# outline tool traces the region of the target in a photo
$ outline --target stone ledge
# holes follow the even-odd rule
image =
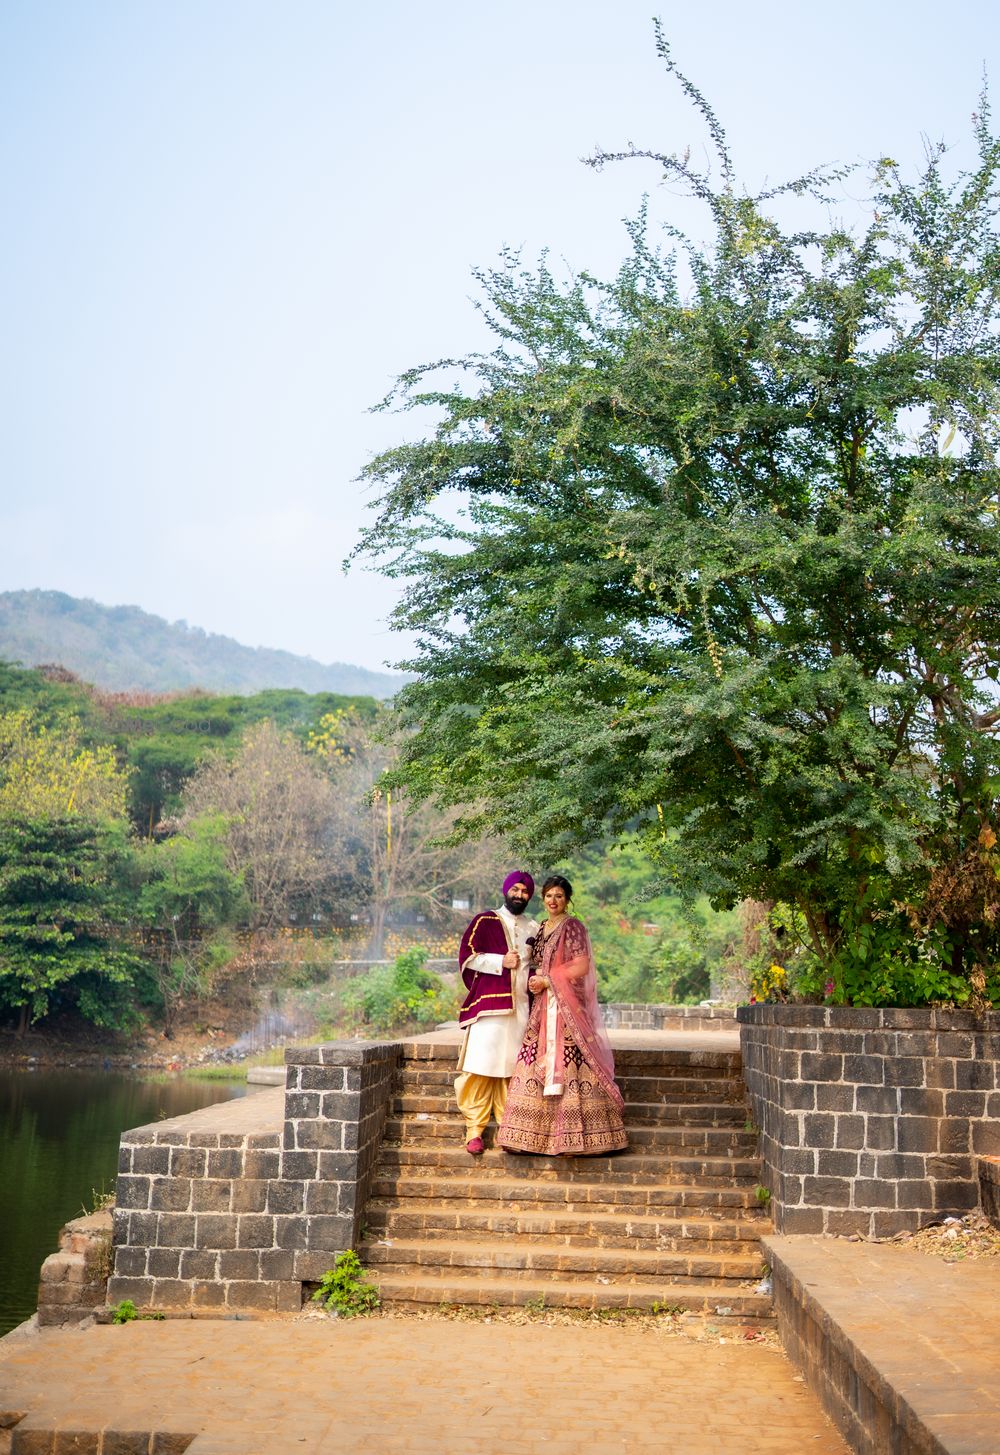
[[[1000,1268],[991,1259],[955,1264],[897,1246],[811,1237],[765,1236],[761,1244],[773,1270],[775,1310],[785,1349],[857,1455],[962,1455],[996,1449],[996,1433],[1000,1426],[1000,1391],[995,1384],[1000,1348],[995,1312],[1000,1294]]]

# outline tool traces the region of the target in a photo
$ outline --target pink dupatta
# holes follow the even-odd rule
[[[623,1097],[614,1080],[614,1059],[597,996],[596,970],[587,929],[579,919],[568,918],[545,939],[540,974],[549,978],[551,989],[544,991],[539,1036],[545,1055],[545,1096],[560,1096],[564,1088],[563,1032],[567,1031],[581,1052],[586,1063],[609,1096],[620,1109],[624,1106]]]

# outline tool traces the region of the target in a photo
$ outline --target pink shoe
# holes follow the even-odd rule
[[[466,1145],[466,1149],[471,1155],[476,1156],[482,1155],[485,1149],[483,1140],[479,1135],[469,1140]]]

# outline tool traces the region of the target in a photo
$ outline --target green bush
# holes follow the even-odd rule
[[[324,1273],[320,1286],[312,1296],[313,1301],[318,1301],[330,1312],[344,1318],[348,1318],[373,1312],[379,1307],[380,1301],[378,1290],[364,1278],[364,1271],[356,1253],[349,1250],[335,1255],[334,1267]]]
[[[401,953],[392,964],[379,967],[349,981],[343,992],[342,1003],[346,1014],[375,1031],[392,1032],[412,1026],[431,1026],[454,1015],[454,998],[438,976],[423,969],[427,952],[421,948],[413,948]]]

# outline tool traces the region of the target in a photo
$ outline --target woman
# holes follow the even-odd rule
[[[497,1145],[509,1151],[545,1155],[601,1155],[627,1147],[622,1096],[615,1082],[613,1057],[597,1003],[595,966],[585,925],[567,914],[573,888],[562,875],[547,878],[541,894],[548,915],[533,943],[528,987],[534,998],[497,1137]]]

